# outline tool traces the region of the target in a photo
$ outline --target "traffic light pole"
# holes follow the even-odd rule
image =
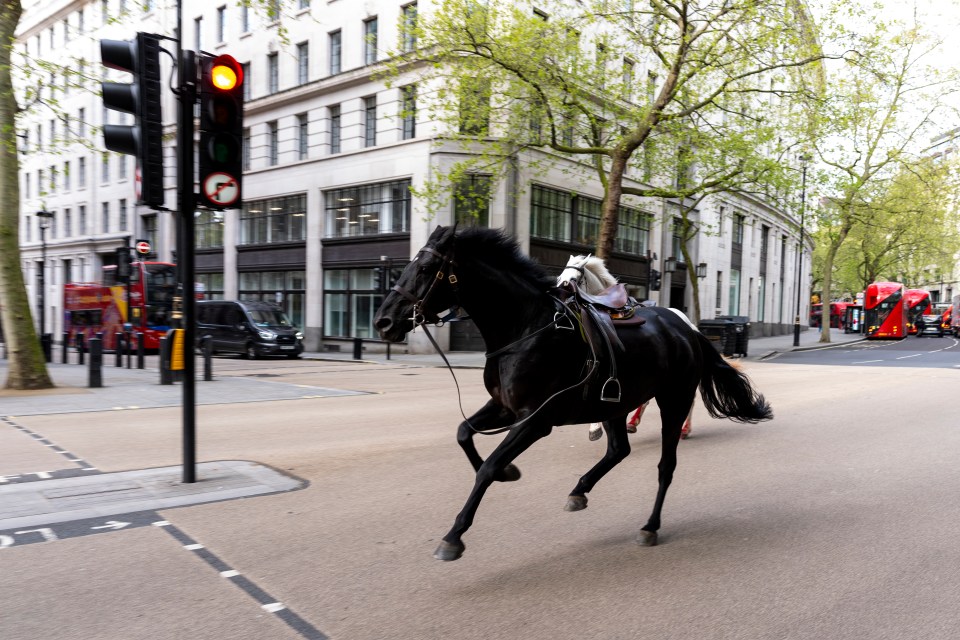
[[[180,58],[178,131],[177,135],[178,153],[178,263],[182,292],[183,368],[182,399],[182,432],[183,458],[182,481],[186,483],[196,483],[196,436],[195,341],[195,305],[194,212],[196,208],[194,181],[194,110],[197,98],[197,73],[195,52],[181,49]]]

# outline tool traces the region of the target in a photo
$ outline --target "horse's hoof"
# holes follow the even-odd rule
[[[521,473],[518,467],[512,464],[508,464],[504,469],[498,472],[494,477],[496,481],[505,482],[516,481],[521,478]]]
[[[636,539],[636,543],[641,546],[657,546],[658,536],[656,531],[641,530]]]
[[[462,555],[465,549],[465,546],[461,541],[456,544],[449,543],[445,541],[441,541],[440,545],[438,546],[433,555],[434,558],[445,561],[453,561],[459,559]]]
[[[574,495],[570,495],[565,505],[564,510],[570,512],[578,511],[586,509],[588,500],[586,496]]]

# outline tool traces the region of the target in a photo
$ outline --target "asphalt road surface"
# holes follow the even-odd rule
[[[457,392],[447,370],[389,363],[218,360],[218,386],[258,379],[271,384],[361,392],[356,394],[198,406],[199,460],[252,460],[304,480],[307,488],[278,494],[131,515],[129,527],[77,523],[98,533],[45,540],[42,530],[0,536],[0,639],[173,639],[182,640],[334,638],[338,640],[489,639],[824,640],[905,639],[950,640],[960,634],[960,548],[957,538],[960,443],[956,405],[960,351],[952,339],[912,338],[905,341],[782,355],[768,362],[746,362],[743,367],[774,406],[775,420],[755,426],[710,419],[698,401],[690,439],[681,442],[679,468],[667,499],[659,547],[645,548],[633,542],[654,501],[659,453],[658,411],[652,403],[632,441],[633,453],[596,486],[586,511],[567,513],[561,508],[578,477],[599,459],[606,441],[588,442],[586,425],[560,427],[518,459],[522,480],[491,487],[465,540],[464,558],[447,564],[431,557],[471,489],[474,473],[454,440],[459,413]],[[14,416],[0,426],[0,475],[24,475],[68,466],[40,438],[107,473],[180,463],[180,410],[174,407],[100,412]],[[486,399],[478,370],[456,371],[467,413]],[[483,454],[503,436],[477,437]]]

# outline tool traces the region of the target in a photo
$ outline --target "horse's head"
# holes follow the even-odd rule
[[[444,227],[438,226],[431,235],[426,243],[406,267],[374,316],[374,325],[382,339],[394,342],[402,340],[404,336],[418,325],[439,322],[439,313],[455,305],[456,297],[451,285],[456,284],[456,277],[453,272],[453,254],[455,242],[455,227]]]
[[[568,283],[576,283],[579,288],[590,294],[597,294],[612,285],[617,283],[617,279],[607,270],[603,260],[591,255],[570,256],[567,264],[557,280],[557,285],[561,287]]]

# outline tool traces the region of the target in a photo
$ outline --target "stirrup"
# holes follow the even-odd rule
[[[558,311],[554,313],[554,329],[575,330],[572,319],[566,314]]]
[[[620,402],[621,394],[621,389],[619,381],[611,376],[604,384],[601,390],[600,399],[605,402]],[[612,383],[614,385],[614,389],[610,391],[608,396],[608,387]],[[612,394],[614,390],[616,394],[615,398]]]

